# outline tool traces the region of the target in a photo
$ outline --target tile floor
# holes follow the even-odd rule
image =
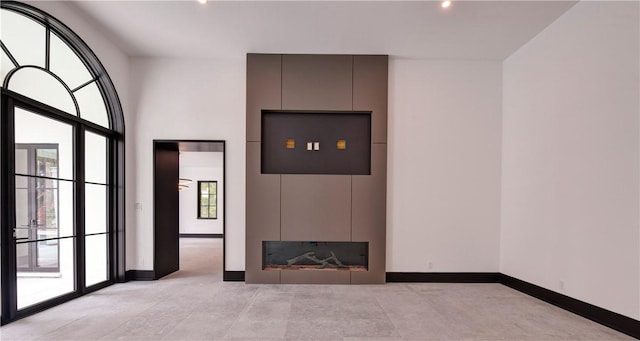
[[[222,245],[219,239],[181,239],[181,270],[158,281],[118,284],[0,328],[0,337],[3,341],[16,340],[286,340],[633,340],[627,336],[498,284],[400,284],[351,286],[341,285],[249,285],[237,282],[221,282]]]

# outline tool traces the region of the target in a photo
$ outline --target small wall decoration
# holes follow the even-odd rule
[[[336,148],[339,150],[345,150],[346,148],[346,140],[342,139],[339,139],[336,144]]]
[[[286,150],[287,149],[295,149],[295,140],[293,139],[287,139],[285,143]]]

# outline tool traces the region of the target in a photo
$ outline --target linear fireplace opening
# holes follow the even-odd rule
[[[341,242],[297,241],[262,241],[263,261],[263,270],[310,270],[333,271],[368,271],[368,242]]]

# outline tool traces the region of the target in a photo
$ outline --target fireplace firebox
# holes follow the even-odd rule
[[[368,242],[329,242],[307,241],[263,241],[263,270],[312,270],[335,271],[368,271]]]

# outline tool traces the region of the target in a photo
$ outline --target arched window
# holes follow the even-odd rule
[[[115,89],[104,67],[86,44],[66,26],[51,16],[29,5],[3,0],[0,11],[0,80],[2,87],[0,130],[0,178],[1,262],[2,324],[7,323],[124,279],[124,124],[121,106]]]

